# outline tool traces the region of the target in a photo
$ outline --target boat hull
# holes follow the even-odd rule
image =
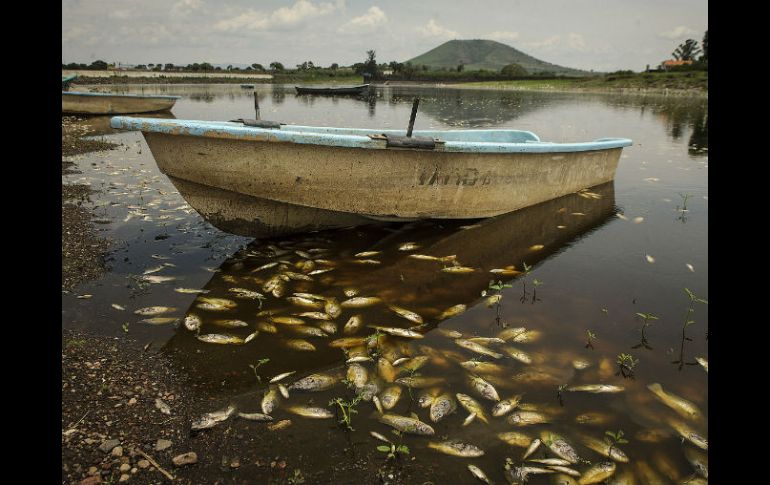
[[[170,132],[143,132],[146,140],[161,171],[175,178],[254,197],[292,205],[358,215],[381,220],[436,218],[472,219],[495,216],[533,205],[613,180],[622,148],[568,152],[470,153],[401,149],[378,150],[322,145],[286,143],[242,139],[192,136]]]
[[[354,95],[361,94],[369,90],[369,85],[359,85],[361,86],[345,87],[340,87],[318,88],[295,86],[297,94],[309,94],[332,95]]]
[[[124,114],[157,112],[170,110],[174,105],[178,97],[154,97],[130,95],[95,95],[91,93],[82,93],[62,92],[62,113],[71,114]]]

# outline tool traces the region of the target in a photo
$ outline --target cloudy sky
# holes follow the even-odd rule
[[[100,60],[133,64],[209,62],[213,64],[241,64],[281,62],[289,68],[308,60],[325,67],[333,63],[347,65],[365,60],[367,50],[375,49],[378,62],[405,61],[452,39],[488,39],[500,41],[542,60],[564,66],[588,70],[608,71],[630,69],[638,71],[667,59],[678,44],[689,38],[701,41],[708,24],[708,0],[280,0],[62,0],[62,63]]]

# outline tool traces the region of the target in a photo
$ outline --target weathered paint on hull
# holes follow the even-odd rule
[[[62,113],[73,114],[122,114],[155,112],[169,110],[174,106],[176,99],[172,98],[156,98],[134,96],[126,97],[118,95],[114,96],[79,96],[71,94],[62,94]]]
[[[256,197],[295,205],[356,214],[377,218],[479,218],[495,216],[552,199],[613,180],[622,148],[562,153],[464,153],[402,149],[372,150],[368,149],[192,136],[152,132],[143,133],[161,171],[173,177]]]

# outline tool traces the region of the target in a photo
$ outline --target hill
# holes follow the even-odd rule
[[[473,39],[475,40],[451,40],[427,52],[407,61],[414,65],[426,65],[434,69],[439,68],[456,68],[461,62],[469,70],[476,70],[483,69],[497,71],[508,64],[516,63],[522,66],[531,74],[535,74],[549,72],[557,75],[576,76],[587,76],[595,74],[589,72],[560,66],[539,60],[505,44],[489,40]]]

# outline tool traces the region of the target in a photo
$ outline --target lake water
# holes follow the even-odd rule
[[[324,441],[309,438],[332,432],[347,435],[332,419],[308,419],[286,411],[288,407],[308,404],[324,407],[334,398],[352,399],[357,393],[345,385],[346,354],[327,343],[342,336],[342,328],[352,315],[360,315],[365,326],[351,336],[366,337],[375,333],[368,325],[405,328],[414,325],[388,308],[388,304],[414,311],[426,320],[422,340],[380,336],[374,361],[361,364],[381,391],[393,385],[377,370],[376,359],[429,356],[424,367],[396,376],[439,378],[429,389],[403,389],[392,413],[407,416],[412,412],[435,429],[435,437],[404,435],[403,441],[416,459],[439,465],[436,478],[451,477],[453,483],[478,483],[466,467],[474,463],[496,482],[505,483],[503,466],[508,457],[518,466],[525,449],[505,443],[496,435],[514,430],[536,439],[544,430],[556,433],[573,445],[580,457],[595,464],[606,459],[583,444],[586,437],[602,440],[607,432],[623,431],[627,443],[618,445],[631,461],[617,466],[616,477],[635,472],[638,482],[676,483],[694,474],[683,452],[686,447],[672,422],[677,419],[707,438],[708,375],[694,357],[708,358],[708,305],[691,301],[685,289],[708,301],[708,170],[707,99],[696,98],[395,87],[378,87],[370,98],[296,96],[292,86],[257,86],[261,118],[292,124],[406,129],[414,96],[421,98],[415,129],[510,128],[534,131],[543,140],[558,142],[587,141],[604,137],[630,137],[635,144],[624,149],[614,182],[489,220],[391,223],[256,240],[219,231],[189,207],[166,176],[159,172],[141,133],[111,131],[106,117],[84,121],[94,134],[124,145],[115,150],[78,156],[80,173],[64,177],[67,183],[85,183],[102,192],[90,197],[97,229],[114,244],[108,259],[111,272],[62,296],[62,326],[117,337],[128,334],[173,357],[214,404],[203,413],[235,404],[242,413],[258,412],[267,379],[283,372],[297,371],[282,381],[288,385],[311,372],[342,376],[332,389],[310,393],[294,392],[271,413],[276,420],[292,419],[294,433],[307,439],[301,453],[310,456],[307,467],[323,467]],[[254,117],[253,91],[234,85],[138,85],[99,87],[99,91],[182,95],[172,112],[179,119],[224,120]],[[299,334],[322,322],[306,318],[303,328],[277,323],[270,333],[269,318],[319,310],[293,306],[285,298],[298,291],[346,301],[349,287],[385,302],[364,308],[345,308],[335,321],[339,332],[327,338]],[[523,408],[541,411],[550,423],[518,427],[490,414],[493,403],[475,392],[461,363],[473,359],[496,363],[500,370],[477,374],[495,386],[502,400],[520,394]],[[202,342],[180,324],[143,324],[133,310],[152,306],[175,307],[167,316],[181,318],[191,313],[203,318],[201,333],[226,333],[244,338],[258,328],[264,330],[244,345],[215,345]],[[463,427],[468,412],[462,407],[435,424],[416,402],[425,390],[467,394],[477,400],[489,416],[488,425],[477,419]],[[374,430],[398,442],[370,400],[359,402],[348,444],[369,451],[382,444],[368,434]],[[535,341],[484,344],[504,357],[497,359],[460,347],[449,330],[470,337],[495,337],[506,327],[538,331]],[[280,259],[289,271],[309,273],[292,266],[316,258],[313,269],[334,268],[312,276],[312,281],[289,280],[280,299],[262,288],[279,267],[255,270]],[[696,405],[703,415],[695,419],[682,418],[647,389],[652,382]],[[427,444],[454,438],[485,450],[480,458],[461,458],[438,453]],[[453,274],[440,271],[450,263],[412,259],[409,254],[454,255],[462,265],[478,268],[475,273]],[[201,297],[228,298],[238,303],[231,311],[217,312],[200,309]],[[623,392],[595,394],[568,390],[587,383],[623,386]],[[504,283],[499,304],[488,304],[490,279]],[[144,272],[167,265],[152,274],[177,279],[156,284],[141,280]],[[232,329],[215,325],[217,319],[243,319],[249,327]],[[265,299],[239,299],[232,287],[265,293]],[[620,354],[628,354],[636,363],[629,377],[617,363]],[[532,362],[525,364],[502,351],[511,346],[528,354]],[[531,266],[528,274],[496,275],[488,270],[513,266],[520,271]],[[444,310],[460,303],[468,308],[452,318],[439,319]],[[292,350],[290,339],[306,339],[315,351]],[[206,295],[177,293],[179,287],[206,289]],[[548,475],[531,475],[529,483],[551,483]],[[542,445],[532,457],[556,456]],[[408,252],[398,248],[408,241],[420,247]],[[366,250],[379,252],[366,258],[354,256]],[[379,264],[356,264],[359,259],[375,259]],[[652,315],[644,332],[642,314]],[[589,367],[578,370],[573,362],[584,361]],[[583,473],[592,465],[572,466]]]

